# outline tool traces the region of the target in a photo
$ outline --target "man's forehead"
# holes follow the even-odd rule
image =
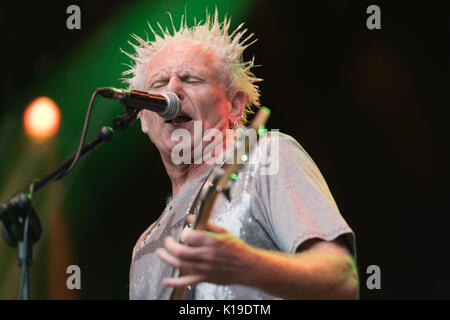
[[[177,40],[169,43],[160,49],[159,49],[157,53],[162,51],[173,52],[180,52],[185,51],[201,53],[210,54],[215,54],[214,47],[210,44],[202,42],[197,40],[189,39],[185,39],[181,40]]]
[[[149,73],[155,76],[160,75],[168,75],[173,72],[175,72],[178,74],[193,73],[195,74],[206,75],[208,74],[210,70],[206,68],[202,68],[201,66],[193,66],[185,63],[182,63],[178,64],[169,64],[157,69],[153,69],[149,70]]]
[[[148,64],[150,69],[149,72],[153,74],[166,73],[173,71],[201,71],[206,72],[211,68],[215,68],[220,62],[216,49],[211,45],[192,40],[181,40],[169,44],[157,51],[151,58]]]

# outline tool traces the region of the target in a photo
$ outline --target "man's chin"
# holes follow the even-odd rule
[[[188,122],[179,123],[175,124],[169,123],[165,123],[162,128],[162,133],[164,137],[165,143],[171,150],[175,146],[181,143],[184,145],[188,144],[192,146],[194,142],[194,124],[193,126],[194,121],[190,121]]]

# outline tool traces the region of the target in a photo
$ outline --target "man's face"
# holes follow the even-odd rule
[[[175,120],[167,121],[160,117],[155,113],[145,110],[141,111],[142,130],[147,133],[160,152],[169,154],[178,141],[171,141],[171,135],[174,130],[180,128],[187,129],[192,137],[191,144],[193,150],[194,139],[194,121],[201,121],[203,134],[207,129],[215,128],[224,133],[229,126],[230,121],[235,121],[241,111],[240,106],[234,106],[241,103],[232,103],[228,100],[224,84],[220,82],[219,72],[220,60],[214,47],[191,40],[182,40],[167,45],[154,54],[147,65],[147,74],[146,91],[153,93],[173,92],[179,97],[181,104],[181,114],[185,117],[180,117]]]

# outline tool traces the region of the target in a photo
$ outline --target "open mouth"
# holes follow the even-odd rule
[[[167,123],[174,124],[178,124],[187,122],[192,121],[192,118],[187,115],[183,114],[181,114],[176,117],[173,119],[164,121]]]

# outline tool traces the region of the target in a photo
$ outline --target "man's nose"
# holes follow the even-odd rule
[[[172,92],[176,94],[180,100],[184,100],[183,84],[181,80],[177,77],[176,76],[172,76],[170,79],[168,85],[167,83],[167,88],[169,92]]]

